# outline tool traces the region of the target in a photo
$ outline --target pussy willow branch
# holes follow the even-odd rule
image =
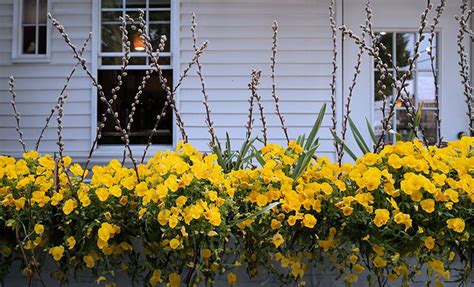
[[[188,75],[189,72],[192,67],[198,60],[208,46],[208,41],[205,41],[194,53],[193,57],[184,70],[179,79],[171,94],[172,98],[173,98],[179,88],[184,80]],[[141,162],[142,164],[144,161],[147,153],[152,142],[152,139],[156,132],[161,119],[166,115],[166,111],[168,104],[168,98],[167,98],[163,107],[159,114],[157,115],[153,130],[148,139],[147,144],[142,155]],[[152,67],[154,71],[161,69],[161,66],[158,64],[159,54],[158,52],[154,57],[151,57],[153,62]],[[160,40],[162,41],[166,41],[166,37],[162,36]],[[144,41],[146,45],[146,40],[144,40]],[[153,54],[152,52],[148,54]]]
[[[458,21],[459,25],[459,29],[457,39],[458,50],[460,71],[461,81],[463,85],[464,89],[463,95],[464,93],[465,100],[467,107],[467,112],[469,127],[470,135],[474,135],[474,124],[473,117],[474,117],[472,109],[473,102],[472,89],[470,75],[470,70],[469,57],[466,51],[464,43],[466,31],[468,28],[467,20],[472,12],[468,10],[469,0],[463,0],[463,3],[461,7],[461,16],[456,16],[456,20]]]
[[[38,151],[40,146],[40,144],[45,132],[49,126],[49,124],[54,114],[56,108],[52,108],[49,115],[47,116],[45,125],[43,127],[41,131],[35,146],[35,150]],[[60,103],[59,102],[59,99],[65,92],[69,84],[69,83],[81,62],[77,62],[74,66],[70,73],[67,77],[64,85],[61,91],[56,104]],[[81,56],[85,50],[92,36],[92,33],[89,33],[87,38],[84,42],[82,47],[79,52]]]
[[[276,92],[276,84],[275,80],[276,72],[275,73],[276,65],[276,59],[278,44],[278,25],[277,21],[274,21],[272,27],[273,32],[272,39],[272,45],[271,68],[272,91],[272,97],[274,101],[275,105],[275,111],[280,121],[281,127],[283,131],[288,144],[290,140],[289,139],[288,133],[284,117],[280,110],[279,103],[279,98]]]
[[[440,19],[444,11],[446,4],[447,0],[441,0],[440,4],[436,8],[436,14],[433,19],[433,23],[430,27],[430,36],[428,40],[429,44],[428,56],[430,57],[430,61],[431,69],[434,81],[435,93],[435,118],[437,125],[437,146],[440,147],[443,140],[441,132],[441,119],[440,110],[439,91],[440,87],[439,86],[438,73],[436,70],[435,65],[437,58],[433,52],[436,47],[436,51],[439,48],[434,46],[434,40],[436,36],[436,28],[440,21]]]
[[[338,157],[338,164],[342,166],[342,162],[344,154],[344,150],[346,138],[347,130],[348,126],[347,126],[351,111],[351,100],[353,96],[353,92],[357,84],[357,80],[362,70],[360,69],[362,61],[362,57],[364,53],[364,49],[363,46],[359,46],[359,48],[356,59],[356,64],[354,68],[354,72],[351,85],[349,86],[349,90],[346,101],[345,107],[345,111],[342,124],[341,135],[341,140],[339,148]],[[361,37],[362,41],[366,42],[365,41],[365,33],[363,30]]]
[[[48,18],[51,20],[52,24],[59,32],[65,41],[68,46],[70,47],[74,54],[74,58],[78,60],[81,64],[82,68],[91,80],[93,85],[97,88],[99,95],[100,100],[105,104],[107,109],[107,113],[111,114],[115,121],[115,129],[119,131],[122,135],[123,142],[128,136],[125,129],[122,128],[120,121],[118,117],[118,113],[114,112],[113,108],[111,104],[106,98],[101,85],[99,85],[96,79],[92,74],[86,64],[87,63],[86,59],[81,56],[78,52],[76,48],[72,43],[68,35],[65,31],[65,29],[57,20],[53,18],[51,14],[48,14]],[[100,136],[99,134],[103,126],[99,125],[97,128],[97,133],[87,161],[84,170],[83,178],[88,165],[90,163],[91,157]],[[134,166],[135,171],[138,178],[138,171],[135,159],[134,159],[132,151],[129,146],[128,150],[130,157]]]
[[[58,123],[57,130],[57,137],[58,137],[57,141],[59,157],[59,161],[63,164],[63,160],[64,144],[62,134],[63,129],[62,122],[63,124],[64,108],[65,101],[67,98],[67,94],[63,95],[61,95],[58,100],[58,104],[56,105],[57,115],[57,125]]]
[[[19,112],[18,111],[16,103],[15,78],[12,75],[9,80],[9,91],[12,97],[12,99],[11,104],[14,112],[14,116],[16,121],[16,130],[18,134],[18,140],[21,145],[24,152],[28,151],[27,150],[27,147],[25,141],[24,143],[22,128],[21,130],[20,121],[21,117]]]
[[[139,16],[141,32],[141,37],[145,44],[146,48],[146,52],[152,61],[151,66],[157,71],[159,79],[161,84],[161,88],[166,92],[166,98],[165,105],[162,111],[166,111],[168,105],[172,108],[175,114],[175,120],[184,142],[188,142],[188,138],[184,127],[184,123],[179,112],[175,102],[173,93],[167,82],[167,79],[163,76],[163,71],[159,63],[157,53],[153,53],[153,49],[150,38],[148,32],[143,10],[140,10],[140,16]],[[157,123],[162,118],[160,113],[157,117]],[[166,41],[166,37],[162,36],[161,39]],[[154,131],[151,132],[154,134]],[[152,138],[152,136],[149,137]]]
[[[208,96],[206,92],[205,83],[202,70],[202,66],[198,58],[196,61],[197,69],[197,74],[199,78],[201,86],[201,92],[203,96],[203,104],[205,108],[206,113],[205,117],[205,121],[208,128],[208,131],[210,135],[210,146],[211,148],[215,146],[218,139],[215,135],[214,131],[213,122],[211,118],[211,111],[208,100]],[[196,53],[198,51],[197,40],[197,34],[196,30],[197,26],[195,13],[193,12],[191,15],[191,23],[192,41],[193,39],[192,45]]]
[[[388,67],[387,63],[384,62],[380,55],[380,49],[383,49],[389,59],[392,57],[389,52],[385,50],[383,44],[379,42],[379,41],[373,30],[372,17],[373,15],[371,7],[371,2],[367,1],[365,8],[367,20],[365,28],[368,35],[370,39],[373,51],[373,57],[376,69],[380,73],[380,77],[377,80],[376,86],[377,94],[382,97],[382,105],[381,110],[382,114],[382,118],[386,118],[387,97],[384,91],[386,89],[386,85],[383,82],[386,78],[393,79],[393,76]],[[375,143],[372,144],[375,145]]]
[[[409,77],[413,74],[415,64],[420,55],[419,50],[420,45],[424,38],[423,33],[427,24],[427,17],[432,8],[432,4],[428,0],[427,6],[420,16],[420,26],[418,30],[418,39],[414,45],[414,56],[409,58],[409,66],[407,71],[398,79],[398,75],[394,75],[394,78],[397,79],[394,86],[396,90],[396,94],[395,98],[390,105],[389,108],[388,114],[381,120],[382,124],[382,131],[380,136],[375,146],[374,150],[378,152],[384,143],[383,139],[385,135],[390,130],[390,124],[395,113],[395,103],[401,99],[403,95],[402,95],[408,85],[407,81]],[[373,50],[365,45],[364,49],[368,49],[371,56],[375,56]],[[357,40],[360,44],[360,39],[356,36],[351,33],[350,37]],[[371,13],[370,8],[367,13]]]
[[[363,29],[369,34],[372,41],[372,46],[374,50],[374,61],[379,72],[381,72],[381,78],[385,79],[388,74],[392,80],[392,88],[396,88],[394,84],[398,81],[399,68],[391,59],[392,57],[387,48],[383,43],[379,41],[373,30],[372,18],[373,14],[371,7],[371,1],[368,0],[365,6],[367,20],[366,25]],[[416,113],[414,106],[408,97],[409,93],[405,86],[400,96],[402,103],[406,110],[409,121],[409,126],[415,135],[418,135],[417,127],[413,125],[415,119]],[[390,72],[380,56],[380,51],[386,54],[388,59],[388,63],[394,70],[393,76]],[[386,117],[385,111],[387,104],[387,97],[382,93],[383,97],[382,114],[383,115],[382,119]],[[421,122],[419,127],[422,138],[426,145],[428,145]],[[384,86],[382,81],[378,80],[377,85],[378,89],[383,88]],[[387,126],[387,132],[392,127]]]
[[[329,19],[332,36],[332,66],[330,87],[331,91],[331,110],[332,114],[331,119],[332,123],[331,130],[334,135],[337,135],[337,116],[336,93],[337,71],[338,68],[337,63],[337,58],[338,54],[337,45],[337,29],[335,17],[335,11],[336,7],[335,0],[331,0],[329,8]],[[342,157],[341,153],[340,144],[336,141],[334,141],[334,145],[336,150],[336,154],[337,158]]]
[[[246,125],[246,141],[249,141],[251,136],[254,122],[253,114],[254,100],[255,99],[254,94],[254,90],[258,84],[258,79],[255,79],[253,72],[252,74],[251,81],[248,85],[248,87],[251,92],[248,100],[249,104],[249,108],[248,119]]]
[[[252,95],[255,99],[259,108],[260,114],[260,119],[262,123],[262,129],[261,129],[263,137],[263,141],[264,145],[266,145],[268,140],[267,129],[266,121],[264,113],[264,109],[261,97],[258,92],[258,86],[260,83],[261,75],[261,71],[252,70],[251,77],[252,77],[251,84],[250,88]]]
[[[418,31],[418,41],[415,43],[414,52],[415,57],[408,60],[410,65],[408,71],[404,72],[402,76],[398,77],[400,71],[397,65],[391,60],[391,56],[388,52],[387,47],[377,40],[372,42],[376,47],[379,46],[379,51],[381,50],[388,55],[388,64],[393,67],[394,71],[392,78],[392,88],[398,89],[394,83],[401,82],[401,78],[406,77],[405,81],[413,74],[414,64],[419,56],[419,47],[424,38],[423,32],[427,24],[427,14],[432,10],[432,5],[430,1],[427,1],[427,6],[420,18],[420,27]],[[427,141],[421,121],[417,128],[414,124],[416,113],[415,107],[408,97],[409,93],[406,88],[409,84],[401,85],[400,98],[402,103],[406,111],[409,118],[409,126],[412,130],[415,136],[418,136],[418,131],[425,145],[428,146],[429,142]],[[373,14],[370,5],[370,1],[368,1],[366,7],[367,18],[369,19],[367,29],[370,34],[372,39],[376,39],[375,33],[373,31],[371,18]],[[381,65],[385,70],[385,74],[390,74],[390,72],[387,65]],[[395,107],[394,103],[398,102],[398,98],[392,104],[391,108]],[[384,115],[386,104],[384,100],[383,110]],[[386,133],[390,128],[389,124],[385,130]],[[383,61],[380,57],[379,61]]]

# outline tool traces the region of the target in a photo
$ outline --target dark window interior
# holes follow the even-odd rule
[[[157,75],[153,74],[147,82],[135,111],[131,127],[130,140],[130,144],[147,144],[148,139],[155,124],[157,115],[162,111],[166,97],[166,92],[162,89]],[[122,128],[126,128],[133,101],[140,85],[145,74],[145,70],[128,70],[122,86],[113,105],[114,112],[118,113]],[[168,106],[165,117],[161,119],[157,131],[158,131],[152,139],[152,144],[172,144],[172,112],[170,107]],[[123,144],[119,132],[114,129],[115,122],[109,114],[108,119],[102,133],[102,137],[99,141],[99,144]],[[121,71],[115,70],[98,70],[98,79],[103,88],[107,98],[110,99],[110,92],[115,85],[117,74]],[[101,121],[101,116],[106,110],[105,104],[98,98],[98,121]],[[163,73],[169,84],[172,83],[172,70],[164,70]]]

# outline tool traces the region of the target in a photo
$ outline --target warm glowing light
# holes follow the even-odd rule
[[[134,50],[137,51],[144,51],[145,49],[145,44],[142,38],[141,39],[138,35],[134,37],[133,42]]]
[[[387,34],[387,32],[380,32],[381,33],[379,34],[383,36]]]

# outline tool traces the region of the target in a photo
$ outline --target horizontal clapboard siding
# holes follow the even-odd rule
[[[274,113],[275,108],[271,95],[270,63],[272,39],[272,21],[277,20],[280,24],[277,63],[277,86],[281,109],[285,115],[291,139],[309,132],[322,105],[331,101],[329,88],[332,52],[331,36],[327,17],[329,0],[297,0],[293,1],[273,0],[231,0],[221,1],[199,0],[181,0],[180,54],[181,68],[185,68],[193,53],[190,29],[190,13],[195,12],[197,16],[199,42],[209,40],[209,46],[201,58],[209,100],[217,135],[222,139],[227,131],[236,147],[241,144],[245,136],[245,125],[247,121],[249,91],[247,87],[252,69],[262,69],[262,81],[258,91],[262,97],[268,124],[269,137],[272,142],[284,144],[285,140],[278,118]],[[200,81],[193,69],[181,87],[180,96],[180,108],[191,142],[201,149],[206,149],[208,142],[208,134],[204,124],[205,115],[200,90]],[[320,134],[321,138],[320,155],[333,155],[333,141],[328,129],[330,122],[329,117],[325,118]],[[257,108],[255,108],[255,121],[254,134],[259,134],[261,129]]]
[[[60,92],[64,85],[67,77],[76,63],[69,48],[56,30],[51,29],[51,58],[49,63],[16,63],[12,61],[11,53],[12,45],[13,0],[2,0],[0,4],[0,136],[0,153],[17,154],[21,150],[15,129],[16,123],[12,115],[11,98],[8,92],[8,78],[12,75],[16,78],[17,101],[18,110],[21,115],[21,124],[24,134],[24,138],[29,148],[33,148],[41,130],[44,126],[46,117],[55,105]],[[65,116],[63,122],[63,136],[67,153],[81,157],[87,154],[90,147],[91,121],[91,83],[80,67],[75,72],[67,91],[68,97],[64,110]],[[92,0],[51,0],[51,12],[66,28],[68,34],[75,45],[80,47],[90,31],[92,31]],[[56,129],[57,123],[55,115],[50,122],[50,128],[45,132],[40,151],[47,152],[57,151],[56,143],[57,139]],[[90,46],[82,56],[90,60],[92,55]],[[91,63],[87,63],[90,68]]]

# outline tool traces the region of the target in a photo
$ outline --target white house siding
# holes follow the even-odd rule
[[[308,134],[322,105],[331,101],[329,88],[332,52],[328,14],[329,0],[230,0],[222,1],[200,0],[181,0],[180,17],[180,61],[181,69],[186,67],[193,54],[192,41],[190,29],[190,13],[195,12],[197,16],[199,44],[209,39],[209,46],[201,58],[210,107],[217,134],[221,138],[225,137],[225,132],[229,132],[232,143],[239,147],[245,136],[245,125],[247,120],[249,91],[247,87],[252,69],[261,69],[263,76],[259,91],[263,99],[270,141],[276,143],[285,144],[286,140],[280,126],[278,117],[274,113],[275,107],[271,95],[270,63],[272,40],[272,24],[274,19],[280,23],[276,73],[277,94],[281,100],[280,107],[286,119],[290,138],[294,138],[304,133]],[[205,125],[205,111],[202,101],[199,79],[193,69],[189,77],[184,81],[180,93],[180,108],[191,143],[202,149],[206,149],[209,137]],[[332,137],[329,132],[330,116],[324,122],[320,134],[321,139],[320,154],[332,155],[333,151]],[[261,135],[261,125],[258,114],[258,108],[254,106],[255,120],[254,135]],[[327,112],[331,111],[328,104]]]
[[[72,53],[56,30],[51,29],[51,61],[47,63],[12,63],[12,35],[13,13],[13,0],[0,0],[0,154],[9,154],[18,155],[21,148],[17,140],[18,136],[15,130],[15,121],[10,103],[11,97],[8,91],[8,80],[11,74],[16,78],[17,101],[18,109],[21,115],[21,123],[24,133],[24,138],[29,148],[33,148],[43,126],[47,115],[55,105],[59,94],[65,82],[65,78],[70,72],[75,63]],[[78,69],[70,83],[67,92],[69,97],[65,106],[64,127],[63,136],[67,153],[73,155],[84,155],[90,147],[91,121],[91,84],[83,71]],[[51,0],[51,12],[67,29],[69,35],[76,46],[81,46],[88,34],[92,29],[92,0]],[[46,132],[40,149],[45,152],[52,152],[57,150],[56,117],[52,117],[51,128]],[[89,47],[84,55],[87,59],[91,59],[91,50]]]

